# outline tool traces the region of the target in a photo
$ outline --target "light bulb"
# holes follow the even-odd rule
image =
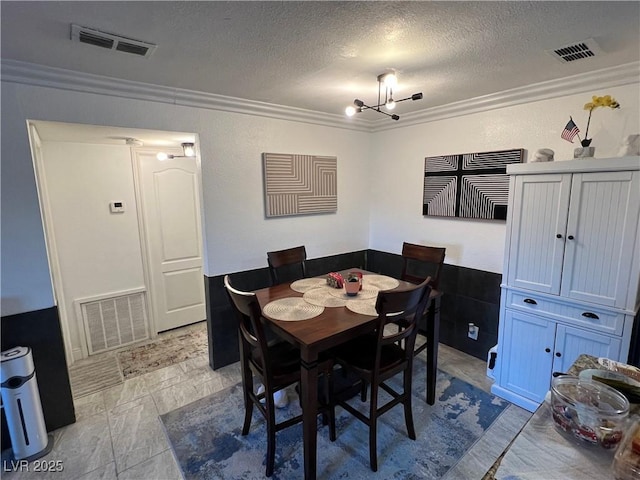
[[[192,143],[184,143],[182,144],[183,152],[184,156],[188,157],[192,157],[195,156],[195,151],[194,144]]]
[[[168,159],[168,155],[164,152],[159,152],[157,155],[157,159],[160,161],[164,161]]]
[[[391,98],[389,98],[389,99],[385,105],[388,110],[393,110],[395,107],[396,106],[396,102]]]
[[[393,73],[389,73],[384,76],[384,83],[386,87],[391,88],[395,88],[397,85],[397,76]]]
[[[345,110],[345,114],[350,117],[354,115],[355,115],[356,111],[355,107],[353,106],[347,106]]]

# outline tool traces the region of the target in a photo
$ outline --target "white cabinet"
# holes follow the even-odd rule
[[[514,165],[509,166],[510,192],[503,277],[496,377],[493,392],[529,410],[534,410],[543,399],[550,385],[552,371],[565,372],[581,353],[627,362],[634,317],[638,310],[640,275],[640,157],[626,157],[619,159],[596,159]]]
[[[500,377],[501,385],[513,392],[538,403],[542,402],[546,393],[549,389],[550,372],[566,372],[580,354],[587,352],[597,357],[619,358],[621,341],[619,337],[600,334],[558,323],[541,316],[537,316],[516,311],[505,310],[504,347],[501,352],[503,359],[509,366]]]

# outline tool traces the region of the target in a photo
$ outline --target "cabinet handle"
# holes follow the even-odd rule
[[[556,357],[560,357],[563,355],[559,352],[556,352],[555,355]]]
[[[598,315],[595,314],[591,312],[585,312],[581,315],[587,318],[594,319],[599,319]]]
[[[545,348],[545,352],[548,353],[552,352],[551,351],[550,348]]]
[[[562,237],[562,235],[561,234],[557,234],[556,237],[556,238],[561,239]]]
[[[525,298],[523,301],[525,303],[533,305],[537,305],[537,302],[533,299],[529,298]]]
[[[573,235],[569,235],[567,238],[570,240],[573,240],[574,238],[574,236]]]

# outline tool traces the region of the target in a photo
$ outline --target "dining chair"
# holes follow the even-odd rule
[[[431,278],[427,278],[420,284],[407,290],[379,291],[376,303],[377,317],[375,331],[371,334],[360,336],[332,350],[335,362],[347,371],[356,374],[370,390],[368,416],[351,405],[349,400],[331,398],[331,406],[339,405],[369,427],[369,445],[370,467],[373,472],[377,471],[377,418],[397,405],[403,404],[405,421],[409,438],[416,440],[412,411],[412,379],[414,356],[413,352],[417,330],[417,318],[421,317],[429,300]],[[402,372],[402,392],[392,388],[387,381]],[[394,321],[401,315],[405,319],[402,330],[385,329],[386,325]],[[378,406],[378,393],[381,388],[393,398],[382,406]]]
[[[275,460],[276,432],[302,421],[302,414],[276,423],[275,412],[274,393],[300,381],[300,350],[288,342],[277,339],[268,342],[262,320],[262,312],[254,293],[241,291],[232,286],[229,275],[225,275],[224,284],[234,309],[238,322],[240,356],[245,414],[242,436],[249,434],[254,405],[266,420],[267,437],[266,476],[271,476],[274,470]],[[327,417],[325,423],[329,423],[331,441],[335,440],[335,423],[334,410],[330,406],[331,373],[333,366],[333,360],[321,358],[318,370],[324,374],[324,389],[325,395],[320,410]],[[254,374],[262,383],[265,389],[259,393],[254,392]]]
[[[430,285],[433,290],[438,290],[439,286],[440,276],[445,258],[446,248],[426,246],[404,242],[402,249],[403,268],[400,278],[405,281],[416,284],[419,284],[430,275],[431,281]],[[427,343],[423,342],[415,349],[414,354],[417,355],[427,348]],[[435,309],[436,305],[432,302],[428,302],[428,306],[424,313],[424,317],[429,313],[429,309]]]
[[[427,246],[403,242],[402,253],[403,266],[400,279],[411,283],[420,284],[423,280],[429,276],[431,277],[431,287],[436,290],[438,289],[442,267],[444,263],[446,248]]]
[[[277,251],[267,252],[269,269],[271,280],[273,285],[287,281],[291,281],[306,277],[306,250],[304,246],[299,246],[291,248]]]

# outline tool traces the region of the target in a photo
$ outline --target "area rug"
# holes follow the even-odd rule
[[[373,475],[381,479],[437,479],[442,477],[484,433],[509,403],[438,370],[436,405],[430,406],[425,403],[425,363],[417,357],[414,375],[413,409],[417,440],[413,441],[407,437],[402,407],[397,406],[378,419],[378,471],[375,475],[369,468],[367,427],[338,406],[336,413],[337,441],[329,442],[327,429],[319,421],[317,455],[317,478],[326,480],[349,479],[370,479]],[[262,478],[265,469],[266,439],[265,421],[254,409],[253,422],[248,436],[241,435],[244,412],[241,383],[233,386],[161,416],[165,431],[185,480],[226,479],[232,480]],[[303,478],[304,466],[303,461],[302,428],[299,424],[276,433],[276,454],[274,480],[282,479]],[[277,415],[288,416],[298,414],[300,410],[295,392],[291,390],[289,407],[277,411]],[[350,402],[354,405],[367,406],[356,397]]]
[[[208,344],[206,324],[204,321],[201,325],[193,326],[188,333],[164,339],[156,340],[152,343],[117,352],[117,356],[124,379],[130,378],[181,362],[208,353]]]
[[[123,381],[118,362],[115,356],[111,355],[105,355],[98,359],[85,362],[80,361],[69,367],[69,375],[73,398],[77,398],[95,393],[99,391],[122,383]]]

